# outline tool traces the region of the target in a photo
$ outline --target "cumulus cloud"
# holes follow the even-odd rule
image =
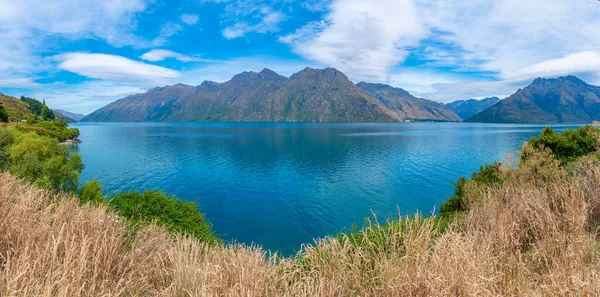
[[[134,45],[139,46],[144,42],[131,33],[136,24],[135,15],[147,7],[147,0],[114,0],[110,1],[78,0],[39,1],[33,0],[21,0],[19,1],[0,1],[0,35],[3,39],[0,43],[0,79],[7,85],[13,83],[15,87],[22,87],[35,85],[34,81],[36,73],[47,71],[51,71],[52,64],[40,55],[39,51],[44,49],[50,39],[58,37],[69,39],[91,38],[104,40],[114,46]]]
[[[196,57],[185,55],[175,52],[168,50],[156,49],[145,53],[139,57],[142,59],[152,62],[162,61],[169,58],[173,58],[182,62],[194,62],[203,61],[203,59]]]
[[[459,55],[460,63],[467,64],[472,60],[477,69],[498,72],[500,77],[507,78],[515,75],[515,69],[520,69],[549,60],[580,52],[600,49],[600,4],[593,0],[582,0],[574,2],[570,0],[530,0],[526,1],[518,0],[491,1],[485,0],[468,0],[457,2],[422,0],[417,0],[419,14],[432,30],[443,32],[442,35],[432,37],[453,45],[463,50]],[[443,57],[432,57],[440,62],[444,62]]]
[[[199,18],[199,16],[194,14],[182,14],[180,18],[183,22],[189,25],[194,25],[198,22]]]
[[[409,53],[408,48],[416,46],[420,39],[424,37],[427,32],[421,23],[414,4],[412,0],[376,0],[372,1],[352,0],[337,0],[331,4],[330,11],[322,22],[312,22],[299,29],[295,33],[282,37],[280,41],[289,44],[295,52],[304,57],[324,64],[333,66],[349,75],[352,79],[382,82],[388,82],[392,67],[403,61]]]
[[[171,80],[180,77],[180,72],[162,67],[133,60],[121,56],[102,54],[78,53],[69,53],[55,57],[61,61],[58,65],[60,69],[72,72],[87,77],[115,81],[156,83]]]

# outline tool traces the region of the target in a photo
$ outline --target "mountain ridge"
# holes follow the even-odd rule
[[[460,117],[464,120],[466,120],[492,106],[501,101],[498,97],[489,97],[479,100],[475,99],[459,100],[454,101],[446,104],[445,105],[452,110]]]
[[[267,68],[259,72],[243,72],[235,75],[228,81],[221,83],[206,81],[197,86],[179,84],[151,89],[146,92],[125,97],[93,112],[82,119],[82,121],[153,121],[178,122],[188,121],[197,122],[400,122],[408,120],[460,121],[459,117],[442,104],[414,97],[402,89],[389,87],[406,93],[404,100],[409,100],[415,107],[426,106],[415,113],[402,113],[383,103],[381,98],[386,96],[373,94],[351,82],[346,75],[334,68],[318,69],[307,67],[287,78]],[[395,102],[399,99],[392,96],[386,100]],[[407,114],[416,114],[415,118],[406,117]]]
[[[594,120],[600,120],[600,87],[591,85],[574,76],[570,75],[556,78],[538,78],[525,88],[517,90],[514,94],[489,108],[471,117],[467,122],[510,123],[542,123],[546,124],[563,123],[577,124],[584,123],[590,123]]]

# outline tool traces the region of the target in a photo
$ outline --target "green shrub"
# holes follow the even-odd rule
[[[0,130],[0,171],[6,170],[9,163],[9,149],[13,144],[15,140],[15,133],[13,129],[5,127],[1,127]]]
[[[193,202],[185,202],[176,197],[167,195],[160,191],[151,190],[140,193],[136,191],[119,193],[114,196],[109,202],[109,206],[113,209],[120,215],[127,218],[134,223],[141,222],[149,223],[155,220],[158,225],[166,227],[169,231],[192,235],[202,240],[212,241],[216,241],[217,239],[213,232],[210,224],[204,220],[204,216]]]
[[[581,127],[575,130],[571,129],[568,129],[562,133],[557,133],[550,127],[546,127],[538,138],[534,137],[528,142],[535,148],[540,149],[543,147],[550,149],[557,159],[564,163],[569,162],[595,151],[599,141],[594,137],[592,130],[595,128],[589,127]]]
[[[32,124],[35,127],[43,128],[46,130],[37,130],[36,133],[43,135],[50,136],[56,138],[60,141],[63,141],[67,139],[73,139],[79,137],[79,130],[76,128],[68,128],[67,124],[63,122],[59,121],[39,121]]]
[[[79,190],[79,199],[82,204],[88,203],[101,204],[107,203],[103,196],[102,191],[102,186],[97,180],[93,180],[83,184]]]
[[[474,183],[478,186],[491,186],[500,185],[504,182],[501,177],[501,163],[497,162],[492,164],[487,164],[480,167],[479,171],[473,172],[470,180],[465,177],[460,177],[456,183],[454,183],[455,189],[454,194],[451,198],[441,205],[440,210],[440,215],[443,217],[448,217],[454,214],[468,210],[469,202],[466,198],[466,186],[469,182]]]
[[[8,157],[8,168],[11,173],[16,176],[32,182],[42,187],[58,190],[74,192],[77,188],[79,175],[83,169],[83,165],[79,154],[71,154],[65,146],[59,144],[58,140],[45,136],[41,136],[34,133],[29,133],[20,135],[15,138],[14,145],[10,146]]]

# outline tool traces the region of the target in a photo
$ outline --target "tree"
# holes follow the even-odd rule
[[[58,140],[45,136],[40,136],[35,133],[27,133],[17,137],[14,144],[9,150],[9,171],[14,175],[32,182],[43,187],[63,191],[75,192],[77,190],[79,174],[84,170],[80,154],[70,153],[68,149],[64,146],[59,144]]]
[[[0,122],[8,122],[9,118],[9,117],[8,113],[4,107],[5,106],[0,105]]]
[[[149,223],[156,220],[157,225],[166,227],[169,231],[192,235],[202,240],[213,241],[217,240],[216,236],[212,233],[211,225],[204,220],[204,216],[193,202],[185,202],[176,197],[167,195],[160,191],[149,190],[141,193],[136,191],[119,193],[109,201],[109,206],[115,210],[118,214],[125,217],[134,222],[144,222]]]
[[[89,203],[100,204],[104,204],[106,201],[103,196],[102,191],[102,186],[96,179],[93,180],[82,185],[79,191],[79,198],[82,204]]]
[[[49,113],[51,112],[47,105],[46,106],[45,100],[43,100],[42,107],[41,115],[44,120],[48,119]]]
[[[593,132],[594,128],[590,127],[581,127],[575,130],[571,129],[567,129],[562,133],[557,133],[550,127],[546,127],[541,134],[539,138],[535,137],[528,142],[534,147],[538,149],[543,147],[551,150],[557,159],[564,163],[571,161],[595,151],[598,145],[598,141]]]

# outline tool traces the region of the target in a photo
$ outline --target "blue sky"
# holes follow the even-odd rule
[[[330,1],[208,0],[108,0],[104,1],[88,0],[0,0],[0,92],[15,96],[24,95],[44,99],[53,107],[86,114],[117,99],[155,87],[178,83],[197,85],[205,80],[226,81],[236,73],[270,68],[283,75],[290,75],[306,67],[334,67],[346,73],[352,81],[380,82],[403,88],[418,96],[443,102],[460,99],[510,95],[536,78],[574,74],[593,84],[600,84],[600,0],[497,0],[447,0],[334,0]]]

